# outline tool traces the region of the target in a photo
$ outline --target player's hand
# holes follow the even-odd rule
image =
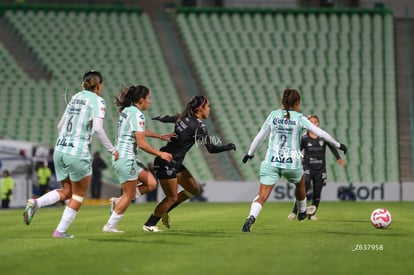
[[[173,160],[173,156],[170,153],[161,151],[159,155],[160,158],[167,161],[167,162],[171,162]]]
[[[346,166],[346,162],[342,159],[338,159],[337,161],[339,165]]]
[[[253,158],[254,156],[255,155],[251,156],[247,154],[243,157],[242,162],[245,163],[248,161],[248,160]]]
[[[111,154],[114,156],[114,160],[117,161],[119,157],[119,153],[118,150],[116,150]]]
[[[341,142],[339,149],[343,151],[344,153],[345,155],[347,151],[347,147],[343,144]]]
[[[160,139],[164,141],[171,142],[171,138],[176,138],[176,133],[171,133],[169,134],[164,134],[160,136]]]
[[[231,143],[227,144],[227,145],[229,149],[229,150],[233,150],[236,151],[236,145],[232,143]]]

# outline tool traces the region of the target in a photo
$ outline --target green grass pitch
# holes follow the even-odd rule
[[[155,207],[155,203],[132,204],[118,226],[125,234],[102,234],[101,230],[109,215],[109,208],[102,206],[83,206],[68,232],[75,235],[75,239],[52,239],[52,232],[56,227],[63,210],[62,206],[39,209],[29,227],[22,222],[22,209],[0,210],[0,274],[57,274],[61,275],[74,274],[219,274],[414,274],[414,202],[322,202],[318,214],[319,220],[299,222],[286,220],[293,203],[266,203],[251,233],[242,233],[241,228],[250,208],[250,203],[184,203],[170,213],[172,229],[167,229],[160,225],[165,231],[157,233],[144,232],[141,227]],[[392,214],[393,221],[389,229],[376,229],[370,224],[369,217],[372,210],[380,207],[387,208]]]

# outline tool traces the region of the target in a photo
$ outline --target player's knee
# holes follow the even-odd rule
[[[176,194],[168,196],[165,198],[170,204],[172,204],[176,203],[178,199],[178,195]]]
[[[156,189],[157,185],[157,182],[155,178],[153,178],[149,180],[147,185],[148,191],[149,192],[150,192]]]
[[[70,199],[72,197],[72,193],[71,190],[63,189],[62,191],[61,189],[60,196],[60,200],[63,201]]]

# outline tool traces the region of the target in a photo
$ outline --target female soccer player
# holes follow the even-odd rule
[[[306,207],[306,196],[300,147],[300,138],[304,128],[313,132],[346,153],[346,149],[345,145],[339,143],[323,130],[313,125],[308,119],[298,112],[300,107],[300,96],[299,92],[293,89],[285,89],[283,93],[282,102],[283,108],[272,111],[269,115],[251,144],[248,152],[243,158],[244,163],[253,157],[258,146],[270,132],[267,154],[261,164],[260,171],[260,183],[258,195],[252,202],[249,214],[242,228],[242,232],[250,232],[251,227],[257,218],[261,210],[263,205],[267,200],[274,186],[283,175],[288,182],[296,184],[295,194],[299,210],[298,220],[302,220],[306,218],[307,214]]]
[[[176,138],[159,150],[173,154],[173,162],[169,163],[159,157],[155,158],[154,165],[156,175],[166,196],[156,207],[153,214],[152,213],[143,227],[144,231],[155,232],[161,231],[156,225],[161,218],[164,225],[168,228],[170,227],[169,223],[168,212],[184,201],[196,195],[199,191],[198,184],[192,175],[183,164],[184,159],[186,154],[196,142],[205,146],[209,153],[218,153],[231,150],[236,150],[236,146],[232,143],[225,145],[218,145],[212,144],[205,125],[202,120],[208,118],[210,113],[210,105],[207,97],[200,95],[193,97],[188,103],[184,111],[180,114],[173,116],[159,116],[153,119],[163,122],[175,123],[175,128]],[[178,184],[185,188],[181,192],[177,193],[178,189]]]
[[[25,223],[29,225],[37,209],[63,200],[70,199],[64,211],[60,221],[56,229],[53,233],[53,238],[73,238],[73,235],[68,234],[66,231],[74,220],[77,213],[80,209],[91,178],[92,170],[91,166],[92,160],[89,150],[92,134],[96,134],[106,149],[117,159],[119,153],[109,140],[103,128],[103,121],[105,116],[106,110],[105,100],[100,96],[103,88],[103,79],[101,74],[96,71],[88,71],[83,77],[82,90],[73,96],[68,104],[64,113],[58,125],[58,131],[59,133],[55,147],[53,156],[57,180],[62,182],[63,189],[52,191],[35,200],[29,199],[23,214]]]
[[[119,155],[119,159],[113,161],[113,167],[122,185],[122,196],[116,202],[110,217],[103,228],[103,232],[116,233],[124,233],[117,229],[117,225],[123,216],[136,194],[136,189],[142,194],[146,193],[155,189],[157,184],[156,180],[150,171],[146,170],[142,164],[138,161],[137,156],[138,148],[156,156],[168,163],[173,159],[170,153],[157,150],[147,143],[146,136],[159,138],[168,142],[173,135],[159,135],[145,128],[145,117],[142,112],[148,109],[151,103],[151,92],[146,86],[139,85],[123,88],[120,94],[116,99],[116,104],[119,108],[120,114],[118,122],[118,129],[116,145]],[[138,180],[141,184],[137,186]]]
[[[314,213],[308,216],[310,220],[317,220],[316,213],[320,203],[322,188],[327,184],[326,165],[325,154],[326,150],[326,146],[328,146],[340,165],[346,165],[345,161],[340,156],[336,148],[329,143],[326,143],[322,138],[317,136],[314,132],[309,131],[302,136],[300,148],[304,153],[303,162],[306,194],[308,195],[312,189],[312,205],[309,207]],[[319,118],[315,115],[309,115],[308,118],[311,123],[318,127],[319,127]],[[294,220],[297,215],[297,205],[295,201],[292,213],[288,215],[288,220]]]

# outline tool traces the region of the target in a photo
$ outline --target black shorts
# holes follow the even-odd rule
[[[154,161],[154,168],[156,175],[159,180],[176,178],[178,173],[182,172],[182,171],[186,170],[186,167],[180,163],[179,164],[175,162],[170,163],[162,159],[157,157]]]
[[[312,182],[313,186],[317,186],[322,187],[326,185],[327,181],[327,179],[326,170],[316,171],[314,170],[304,169],[305,181],[305,185],[308,187],[310,187],[310,183]]]

